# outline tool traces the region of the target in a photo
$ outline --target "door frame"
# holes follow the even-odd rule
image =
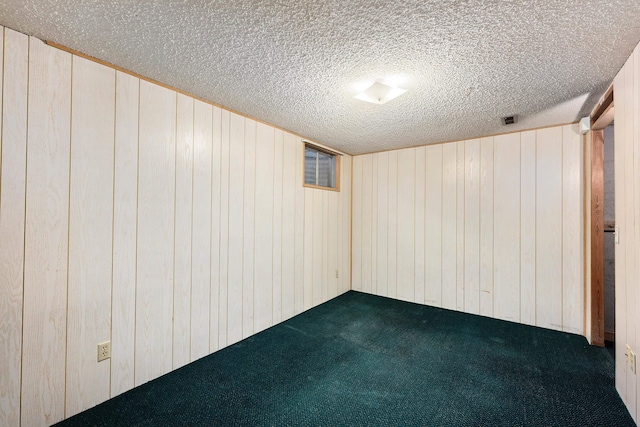
[[[586,286],[588,294],[585,302],[588,306],[585,315],[586,331],[592,345],[604,346],[605,342],[604,313],[604,172],[604,128],[613,122],[614,114],[614,107],[613,86],[611,86],[605,94],[602,100],[591,114],[589,136],[586,140],[585,163],[589,175],[584,177],[589,180],[584,187],[588,192],[585,202],[585,231],[587,235],[585,249]]]

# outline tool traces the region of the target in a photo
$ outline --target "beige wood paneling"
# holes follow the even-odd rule
[[[425,298],[424,303],[438,307],[442,306],[442,276],[443,262],[442,253],[443,243],[442,239],[443,193],[442,189],[443,183],[443,145],[426,146],[426,154],[425,213],[425,288]],[[421,196],[417,194],[417,199]]]
[[[398,150],[397,174],[398,178],[397,221],[397,287],[396,298],[407,301],[413,302],[415,297],[415,237],[414,233],[415,227],[415,149]]]
[[[353,197],[352,202],[354,219],[352,233],[353,255],[353,266],[351,274],[352,278],[352,289],[357,290],[363,290],[362,279],[363,258],[362,251],[363,246],[362,241],[363,228],[362,224],[363,206],[363,186],[364,182],[363,173],[363,156],[358,156],[353,158]]]
[[[75,56],[72,61],[71,162],[70,175],[68,297],[66,360],[66,417],[72,416],[110,398],[110,379],[111,359],[97,363],[97,344],[111,339],[113,186],[114,152],[115,70]]]
[[[441,302],[443,308],[455,310],[457,297],[457,251],[457,212],[456,207],[457,199],[456,195],[457,189],[456,181],[457,177],[457,152],[455,143],[449,143],[442,146],[442,170],[443,174],[442,179],[442,279]]]
[[[465,219],[465,143],[456,143],[455,146],[457,152],[456,159],[456,213],[455,211],[456,222],[456,310],[464,311],[465,303],[465,231],[466,226]]]
[[[0,371],[0,425],[48,425],[148,381],[348,290],[351,282],[351,157],[342,155],[341,192],[302,188],[303,144],[300,138],[149,82],[56,49],[21,34],[0,28],[2,55],[0,78],[3,89],[0,153],[0,266],[0,308],[4,324],[0,337],[0,361],[9,368]],[[112,359],[97,363],[97,343],[111,339]]]
[[[27,153],[25,239],[21,421],[24,426],[49,425],[64,419],[65,391],[68,244],[71,93],[71,55],[47,46],[38,39],[29,38],[28,128]],[[8,141],[3,141],[3,152],[6,148]]]
[[[494,298],[493,291],[493,264],[494,250],[493,242],[494,223],[493,219],[494,213],[494,187],[493,164],[494,154],[493,150],[494,142],[494,137],[481,138],[480,183],[480,276],[479,280],[480,292],[480,314],[486,316],[493,317],[493,302]]]
[[[222,110],[214,105],[213,110],[213,132],[212,155],[212,206],[211,229],[211,279],[209,324],[210,330],[210,351],[211,353],[223,347],[219,340],[219,331],[220,327],[219,323],[221,300],[220,302],[221,235],[221,188],[222,160],[221,156],[222,144]]]
[[[111,329],[111,398],[134,387],[136,291],[136,275],[138,166],[139,79],[124,73],[116,71],[115,143],[113,235],[113,268]]]
[[[274,156],[275,150],[274,137],[274,129],[262,124],[257,123],[256,152],[256,189],[255,212],[256,221],[255,226],[255,263],[254,312],[254,329],[257,333],[273,325],[273,290],[272,286],[273,270],[273,254],[274,172]],[[313,304],[309,300],[309,309]]]
[[[324,191],[319,191],[312,189],[308,189],[309,195],[313,200],[312,227],[311,240],[312,238],[312,262],[311,266],[312,274],[312,302],[314,306],[323,302],[323,290],[327,284],[324,281],[324,270],[323,266],[324,258],[322,241],[324,233],[322,217],[324,204],[323,203],[323,197]]]
[[[194,148],[194,100],[182,94],[177,94],[176,115],[176,157],[175,198],[175,229],[173,309],[173,349],[172,362],[173,370],[183,366],[192,361],[191,336],[192,328],[192,268],[193,208]]]
[[[562,185],[562,127],[537,130],[536,172],[536,321],[537,325],[553,329],[562,330],[562,261],[562,237],[562,220],[563,216],[562,207],[563,190]]]
[[[27,134],[28,50],[28,36],[0,27],[0,64],[4,63],[4,68],[0,67],[0,90],[2,94],[0,105],[0,300],[0,316],[3,325],[0,331],[0,410],[0,425],[11,427],[20,425],[20,400],[23,308],[25,221],[25,210]]]
[[[389,156],[388,152],[377,153],[377,168],[376,175],[378,176],[376,192],[377,194],[377,205],[375,208],[377,211],[377,222],[376,226],[377,230],[377,252],[375,258],[377,269],[376,289],[378,295],[387,296],[389,279],[388,274],[388,221],[389,207],[388,203],[389,167]],[[354,205],[354,215],[358,208]],[[358,226],[354,224],[354,229]],[[354,163],[357,159],[358,158],[354,158]]]
[[[306,219],[305,212],[305,189],[301,184],[303,181],[303,167],[304,145],[298,140],[296,140],[295,153],[295,225],[294,230],[295,236],[294,240],[295,256],[295,283],[294,294],[295,314],[301,313],[305,308],[305,291],[306,287],[305,280],[305,257],[307,256],[305,235],[306,237],[305,223]],[[344,258],[348,254],[343,254]],[[351,276],[349,271],[348,276]]]
[[[415,151],[415,160],[414,217],[415,221],[414,234],[414,256],[415,261],[414,284],[415,293],[413,302],[424,304],[425,298],[425,269],[426,261],[425,250],[426,242],[425,238],[426,204],[426,147],[418,147]]]
[[[582,151],[579,136],[572,124],[534,131],[520,132],[486,138],[358,156],[354,157],[353,192],[353,268],[354,288],[380,295],[523,323],[583,334],[583,239],[581,234],[583,185],[581,174]],[[375,287],[367,291],[364,275],[367,270],[373,270],[373,263],[377,270]],[[368,241],[375,242],[375,254],[369,257]],[[375,221],[368,221],[369,204],[375,213]],[[549,227],[549,231],[541,231],[540,221]],[[551,170],[541,179],[540,174],[547,169]],[[553,284],[542,283],[543,276]],[[552,254],[541,256],[541,249]]]
[[[272,273],[272,285],[273,305],[272,324],[279,323],[282,318],[282,245],[283,185],[283,167],[284,145],[284,133],[277,128],[274,132],[274,151],[273,162],[274,166],[273,183],[273,223],[272,228],[273,232]]]
[[[464,141],[465,159],[464,192],[464,311],[468,313],[479,314],[480,310],[480,197],[480,140]]]
[[[190,345],[190,361],[206,356],[210,350],[210,317],[209,303],[211,296],[211,258],[212,174],[213,114],[213,107],[195,99],[193,111],[193,160],[192,209],[191,248],[189,252],[191,256],[191,292]],[[176,212],[179,207],[176,201]],[[176,230],[176,239],[178,234]]]
[[[378,193],[376,190],[378,186],[378,174],[376,173],[378,166],[378,162],[379,156],[372,156],[371,173],[372,194],[371,201],[371,267],[371,293],[377,294],[378,282],[378,272],[377,274],[378,266],[377,262],[378,240],[378,231],[377,227],[378,215]]]
[[[304,210],[305,214],[304,219],[304,268],[303,297],[303,310],[307,310],[313,306],[314,264],[314,242],[313,238],[314,230],[314,199],[312,189],[304,188]]]
[[[244,173],[245,131],[245,118],[236,114],[232,113],[230,117],[229,162],[229,177],[228,258],[227,320],[228,334],[228,346],[241,340],[243,335],[243,280],[244,226]]]
[[[174,220],[176,129],[176,92],[140,80],[138,200],[138,219],[135,365],[135,384],[139,385],[163,375],[172,369],[174,244],[175,230]]]
[[[362,163],[362,202],[361,233],[362,245],[361,256],[362,260],[361,277],[361,288],[363,292],[371,293],[372,275],[372,225],[373,217],[372,213],[373,199],[373,164],[372,160],[374,156],[364,156]]]
[[[296,256],[295,249],[296,231],[295,227],[296,223],[296,187],[300,185],[300,181],[296,180],[296,170],[297,164],[301,162],[301,158],[297,156],[296,143],[296,138],[291,134],[285,132],[283,143],[282,202],[282,243],[281,247],[282,285],[281,291],[282,299],[282,320],[288,319],[294,316],[295,312],[295,299],[296,291],[295,268],[295,260]]]
[[[536,131],[530,131],[521,133],[521,154],[520,158],[521,172],[520,185],[521,189],[520,212],[521,219],[520,240],[520,258],[521,262],[520,279],[520,321],[525,324],[536,325],[536,199],[535,195],[536,181],[536,152],[537,148]]]
[[[494,137],[494,288],[494,317],[501,319],[520,322],[520,233],[521,229],[520,218],[521,179],[520,150],[520,133]]]
[[[230,184],[229,180],[230,176],[230,123],[231,113],[223,109],[220,115],[220,208],[219,224],[218,227],[220,231],[219,250],[219,303],[217,308],[218,318],[218,330],[217,339],[219,348],[225,348],[228,344],[228,297],[229,265],[229,239],[230,197],[229,192]]]
[[[563,190],[562,194],[563,230],[562,280],[563,286],[563,297],[562,323],[564,331],[579,334],[583,333],[584,281],[582,263],[584,242],[583,233],[583,198],[580,189],[580,183],[583,177],[582,162],[583,155],[582,148],[582,138],[576,126],[564,126],[563,131]],[[578,246],[574,243],[578,241]]]
[[[387,214],[388,222],[388,229],[387,240],[388,244],[387,253],[388,258],[387,265],[387,297],[396,298],[397,294],[397,276],[398,256],[397,252],[398,238],[398,231],[398,151],[388,152],[388,210]],[[355,182],[356,175],[354,175],[354,192],[352,196],[354,200],[354,212],[357,194]],[[354,258],[354,264],[351,268],[358,268]],[[353,224],[355,229],[355,223],[359,221],[355,219]]]
[[[627,344],[636,355],[639,351],[640,337],[640,313],[637,308],[640,291],[640,264],[637,259],[640,248],[640,194],[640,116],[640,45],[638,45],[614,80],[615,118],[615,210],[619,244],[615,244],[616,324],[616,387],[629,411],[637,423],[640,404],[640,392],[636,374],[631,370],[626,358]]]
[[[255,263],[254,259],[255,223],[255,196],[256,180],[255,174],[257,158],[256,160],[256,121],[249,119],[245,119],[244,144],[244,200],[243,213],[244,217],[243,226],[243,272],[242,279],[243,283],[242,290],[243,306],[242,313],[243,319],[242,321],[243,339],[253,334],[254,328],[254,267]]]

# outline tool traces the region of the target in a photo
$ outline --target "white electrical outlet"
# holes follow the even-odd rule
[[[636,354],[632,351],[630,351],[629,362],[631,370],[635,375],[636,373]]]
[[[111,350],[110,341],[106,341],[108,342],[99,343],[98,346],[98,356],[97,361],[100,362],[104,360],[109,359],[111,356]]]

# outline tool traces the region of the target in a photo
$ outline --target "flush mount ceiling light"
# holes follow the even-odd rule
[[[380,82],[375,82],[365,90],[359,94],[354,98],[364,101],[381,105],[405,93],[407,90],[396,87],[393,87]]]

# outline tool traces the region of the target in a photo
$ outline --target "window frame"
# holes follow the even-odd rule
[[[302,181],[303,187],[325,190],[340,192],[340,181],[341,159],[341,154],[313,144],[306,141],[302,141],[303,143],[302,158],[303,166]],[[310,184],[306,183],[305,177],[306,169],[306,153],[307,147],[313,150],[335,158],[335,181],[336,187],[330,187]]]

